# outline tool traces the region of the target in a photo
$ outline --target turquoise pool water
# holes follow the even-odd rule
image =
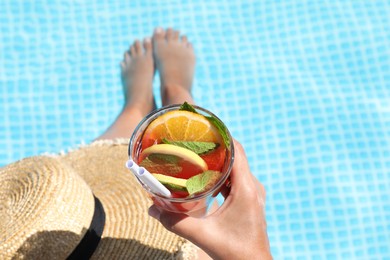
[[[197,57],[197,68],[194,86],[194,96],[198,104],[216,113],[228,126],[233,134],[246,148],[252,170],[267,189],[267,222],[272,251],[275,259],[390,259],[390,14],[389,1],[206,1],[202,3],[187,1],[114,1],[107,3],[96,1],[19,1],[1,0],[0,8],[0,166],[27,156],[47,152],[58,152],[83,142],[87,143],[100,134],[114,120],[123,102],[119,73],[119,64],[122,54],[135,39],[150,35],[155,26],[174,27],[186,34],[195,46]],[[156,80],[155,91],[158,96],[158,85]]]

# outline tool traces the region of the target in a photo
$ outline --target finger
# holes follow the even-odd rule
[[[203,228],[205,226],[200,223],[203,220],[196,218],[190,217],[184,214],[174,213],[166,211],[159,209],[157,206],[153,205],[149,209],[149,215],[154,218],[158,220],[166,229],[182,237],[195,242],[201,238],[196,235],[203,234]]]
[[[252,177],[250,171],[249,165],[246,157],[245,152],[242,146],[239,142],[235,140],[234,143],[234,150],[235,156],[232,171],[230,177],[231,177],[231,181],[234,187],[232,187],[233,189],[236,187],[244,186],[250,181],[252,181]]]
[[[258,190],[259,195],[265,200],[266,198],[266,192],[265,188],[262,183],[260,183],[258,179],[253,175],[252,176],[253,182],[255,183]]]
[[[231,175],[231,180],[232,186],[229,194],[225,189],[223,194],[226,200],[229,197],[225,194],[229,195],[233,193],[238,200],[244,201],[248,201],[257,202],[257,204],[264,208],[265,204],[265,190],[262,184],[257,180],[255,176],[251,173],[247,158],[246,157],[245,152],[242,146],[239,142],[235,141],[234,143],[235,149],[234,148],[235,157]]]

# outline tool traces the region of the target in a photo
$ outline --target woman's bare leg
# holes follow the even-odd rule
[[[155,73],[153,56],[152,43],[150,39],[146,38],[142,44],[140,41],[136,40],[130,48],[124,55],[124,59],[121,63],[122,75],[122,80],[125,98],[125,103],[121,112],[113,123],[97,140],[102,139],[129,138],[137,125],[146,115],[156,108],[155,101],[153,95],[152,86],[154,71]]]
[[[191,90],[194,73],[195,63],[195,54],[191,43],[189,43],[186,36],[180,36],[180,32],[169,28],[165,31],[161,28],[156,28],[153,35],[153,52],[156,66],[158,71],[159,71],[161,84],[161,97],[163,106],[174,104],[181,104],[186,101],[194,105],[194,101],[191,95]],[[199,249],[198,252],[198,259],[204,260],[211,259],[203,250]],[[216,205],[213,205],[215,211]]]
[[[195,56],[192,44],[188,40],[186,36],[180,36],[180,32],[169,28],[166,31],[161,28],[156,28],[153,35],[153,51],[156,67],[160,74],[161,88],[161,97],[163,106],[174,104],[180,104],[186,101],[193,104],[194,102],[191,94],[191,90],[194,73],[195,63]]]

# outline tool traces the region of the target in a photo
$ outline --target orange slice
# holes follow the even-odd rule
[[[142,140],[142,147],[145,148],[155,144],[160,143],[163,138],[174,141],[193,141],[212,142],[222,144],[223,140],[215,126],[211,123],[202,115],[187,111],[176,110],[165,113],[157,118],[149,125],[144,133]]]

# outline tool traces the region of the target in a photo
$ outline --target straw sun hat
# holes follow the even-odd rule
[[[64,259],[68,258],[79,259],[91,258],[96,259],[193,259],[196,255],[196,247],[189,242],[164,229],[162,225],[148,215],[147,210],[151,203],[146,194],[134,178],[124,166],[127,159],[127,140],[96,142],[63,155],[37,156],[24,159],[0,169],[0,259]]]

